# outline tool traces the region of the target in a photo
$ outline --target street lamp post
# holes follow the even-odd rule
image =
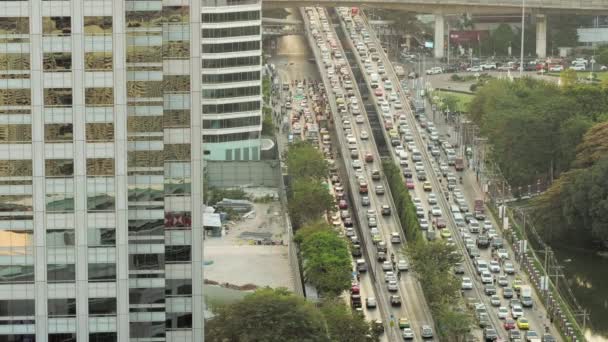
[[[524,63],[524,41],[525,21],[525,0],[522,0],[522,7],[521,28],[521,37],[520,58],[520,77],[524,76],[523,75]]]

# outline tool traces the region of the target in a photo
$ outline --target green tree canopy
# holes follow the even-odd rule
[[[348,307],[341,298],[332,298],[324,301],[321,306],[321,311],[327,323],[327,328],[332,342],[367,342],[378,341],[377,337],[370,340],[367,336],[371,330],[371,326],[369,322],[365,321],[364,316]]]
[[[316,221],[324,214],[333,208],[335,201],[329,192],[327,183],[321,182],[320,180],[302,178],[293,180],[291,188],[291,194],[288,205],[290,216],[295,227],[299,227],[307,223]]]
[[[323,315],[311,304],[284,289],[273,290],[269,288],[261,289],[239,301],[230,305],[214,308],[215,316],[206,322],[205,341],[216,342],[283,342],[287,341],[298,342],[317,342],[330,341],[327,335]]]
[[[300,249],[303,260],[303,269],[306,280],[316,287],[319,292],[328,297],[337,296],[350,287],[352,267],[349,250],[345,240],[339,236],[328,224],[325,228],[318,226],[313,229],[304,229],[296,234],[296,238],[300,241]]]
[[[286,155],[286,162],[290,176],[297,178],[306,178],[321,179],[327,177],[328,173],[328,165],[321,152],[308,142],[299,142],[290,146],[290,147]]]

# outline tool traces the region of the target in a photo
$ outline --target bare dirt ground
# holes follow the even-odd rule
[[[261,287],[269,286],[274,288],[279,287],[294,288],[291,269],[289,265],[287,244],[281,245],[281,240],[286,240],[285,228],[282,216],[280,202],[275,201],[267,203],[254,203],[255,213],[249,217],[236,221],[229,222],[221,237],[207,237],[204,244],[204,255],[206,262],[212,262],[204,267],[204,279],[222,284],[227,283],[239,286],[251,284]],[[277,245],[257,245],[256,240],[273,241]]]

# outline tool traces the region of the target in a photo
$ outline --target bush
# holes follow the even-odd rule
[[[405,235],[407,240],[411,242],[417,242],[423,240],[423,236],[420,227],[416,213],[415,207],[408,190],[401,178],[399,168],[391,161],[383,161],[383,168],[395,205],[395,211],[398,216]]]

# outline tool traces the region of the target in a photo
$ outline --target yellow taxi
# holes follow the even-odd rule
[[[424,191],[430,192],[431,190],[432,192],[432,186],[430,182],[428,181],[427,181],[423,183],[423,187]]]
[[[394,129],[391,129],[389,132],[389,136],[392,138],[398,138],[399,136],[398,132]]]
[[[451,237],[451,233],[448,229],[444,228],[445,229],[441,229],[441,233],[440,234],[442,238],[446,239]]]
[[[408,319],[404,317],[400,317],[402,318],[399,318],[399,323],[398,321],[399,327],[400,329],[409,328],[411,327]]]
[[[529,321],[524,317],[519,317],[517,320],[517,325],[518,329],[523,330],[528,330],[529,328]]]
[[[513,282],[512,285],[512,286],[515,291],[519,292],[523,283],[522,279],[518,277],[516,277]]]

